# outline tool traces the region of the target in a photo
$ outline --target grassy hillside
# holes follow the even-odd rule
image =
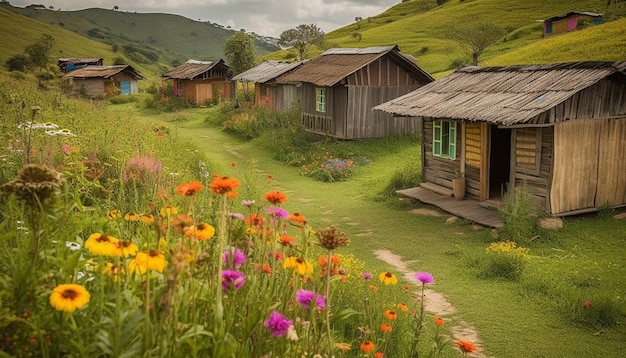
[[[558,0],[554,1],[536,0],[468,0],[462,1],[452,0],[441,6],[436,6],[435,0],[414,0],[396,5],[383,13],[343,27],[327,34],[327,47],[364,47],[397,44],[403,52],[411,54],[418,58],[420,66],[436,76],[440,76],[456,68],[458,64],[470,62],[470,56],[461,45],[450,39],[449,33],[460,24],[481,21],[493,23],[505,30],[506,34],[480,57],[481,65],[491,65],[494,59],[498,58],[497,64],[510,64],[522,62],[536,62],[538,58],[524,57],[526,49],[532,49],[532,44],[538,44],[537,50],[531,50],[542,62],[595,59],[617,60],[626,58],[623,46],[626,41],[623,22],[611,23],[546,39],[542,38],[542,24],[537,21],[574,10],[605,13],[605,20],[612,18],[616,15],[607,9],[606,0]],[[544,57],[542,49],[558,43],[561,48],[556,52]],[[278,58],[294,56],[288,50],[273,55]],[[624,15],[624,4],[617,14]],[[324,49],[319,49],[310,54],[314,56]]]
[[[24,8],[14,7],[4,4],[4,7],[22,15],[64,28],[97,41],[122,46],[126,44],[148,48],[157,49],[171,55],[178,54],[187,59],[192,58],[200,60],[214,60],[223,57],[223,50],[225,41],[234,34],[235,30],[227,29],[213,23],[194,21],[179,15],[156,13],[135,13],[96,8],[74,11],[60,11],[45,9]],[[257,49],[260,54],[276,51],[278,47],[263,40],[259,37],[256,41]]]

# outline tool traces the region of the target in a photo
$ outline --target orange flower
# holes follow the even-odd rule
[[[197,181],[193,181],[191,182],[185,183],[181,183],[176,189],[176,191],[179,195],[184,196],[193,196],[197,193],[203,188],[203,184],[201,182]]]
[[[381,323],[381,324],[380,328],[382,332],[387,333],[391,332],[393,328],[392,327],[391,325],[385,323]]]
[[[349,351],[351,349],[351,345],[348,343],[336,343],[335,345],[337,349],[342,350],[344,352]]]
[[[391,310],[386,310],[384,313],[384,315],[387,319],[392,320],[396,320],[398,317],[396,312]]]
[[[251,214],[245,219],[245,223],[248,225],[258,226],[262,226],[263,224],[263,219],[261,215],[257,214]]]
[[[408,309],[407,305],[403,303],[399,303],[397,306],[401,311],[406,312],[408,311]]]
[[[373,351],[375,348],[375,344],[371,341],[365,341],[360,344],[360,350],[365,353],[369,353]]]
[[[293,213],[289,215],[289,220],[295,223],[302,224],[307,222],[307,221],[306,217],[298,213]]]
[[[174,230],[175,230],[182,233],[186,231],[192,224],[193,226],[193,220],[188,216],[184,214],[178,214],[174,219]]]
[[[210,187],[213,193],[218,194],[225,194],[232,198],[233,194],[236,196],[235,190],[240,187],[240,182],[233,178],[227,176],[219,177],[218,175],[214,175],[214,180],[210,183]]]
[[[266,263],[264,264],[259,263],[255,266],[257,274],[258,273],[264,273],[271,276],[272,270],[270,265]]]
[[[471,353],[476,351],[476,346],[473,344],[464,340],[457,340],[455,343],[456,347],[458,347],[462,352],[467,353]]]
[[[434,317],[433,319],[435,324],[438,326],[442,326],[446,323],[445,322],[442,318],[438,317]]]
[[[373,285],[369,285],[368,288],[373,291],[376,292],[379,290],[377,286]]]
[[[264,195],[264,199],[275,205],[283,203],[287,198],[285,194],[278,191],[270,191]]]
[[[284,235],[280,235],[280,243],[285,246],[293,246],[295,241],[294,237],[288,235],[282,234]]]
[[[384,357],[384,353],[382,352],[377,352],[374,354],[374,358],[382,358]]]

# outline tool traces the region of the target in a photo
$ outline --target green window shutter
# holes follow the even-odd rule
[[[456,133],[457,121],[452,121],[454,122],[450,122],[449,131],[449,158],[454,160],[456,157]]]
[[[441,156],[441,148],[442,130],[442,126],[441,121],[434,121],[433,124],[433,155],[436,156]]]

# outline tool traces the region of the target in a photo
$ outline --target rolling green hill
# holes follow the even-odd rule
[[[158,13],[137,13],[94,8],[76,11],[60,11],[42,8],[26,8],[14,7],[6,3],[0,3],[1,7],[33,19],[63,28],[94,40],[111,45],[140,47],[157,52],[161,51],[169,64],[176,64],[191,58],[199,60],[215,60],[223,57],[224,42],[237,31],[207,22],[199,22],[178,15]],[[280,49],[272,43],[272,39],[254,34],[250,34],[255,38],[258,54],[264,54]]]

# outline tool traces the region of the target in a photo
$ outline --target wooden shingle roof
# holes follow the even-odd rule
[[[299,67],[308,60],[292,62],[287,62],[271,60],[268,60],[232,78],[233,81],[245,81],[257,83],[264,83],[273,80],[282,75]]]
[[[465,67],[451,74],[405,95],[379,105],[373,109],[403,116],[476,121],[483,121],[503,125],[510,125],[518,123],[527,123],[542,113],[556,106],[580,91],[611,75],[626,80],[626,62],[573,62],[542,65],[523,65],[503,67]]]
[[[296,70],[279,78],[276,83],[284,83],[305,82],[320,86],[330,87],[336,84],[348,76],[362,68],[384,56],[389,56],[393,57],[398,65],[406,67],[408,72],[415,73],[423,77],[428,82],[433,80],[432,76],[419,67],[416,63],[400,53],[398,46],[386,46],[384,47],[354,48],[336,48],[328,50],[317,57],[304,64]]]
[[[74,70],[65,75],[65,77],[78,78],[86,79],[87,78],[102,78],[107,79],[119,73],[124,72],[130,76],[137,80],[145,80],[145,78],[136,70],[130,65],[116,65],[114,66],[88,66]]]
[[[163,74],[162,77],[166,78],[175,79],[183,79],[190,80],[195,78],[217,67],[222,67],[227,70],[229,69],[229,66],[221,59],[217,61],[207,61],[189,60],[183,64]]]

